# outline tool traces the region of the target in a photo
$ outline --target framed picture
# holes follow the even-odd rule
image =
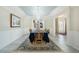
[[[43,28],[43,24],[44,23],[40,22],[40,28]]]
[[[13,14],[10,14],[10,27],[20,27],[20,24],[21,18]]]
[[[34,28],[36,28],[36,22],[37,21],[33,20]]]

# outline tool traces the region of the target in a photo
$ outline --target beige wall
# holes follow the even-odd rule
[[[52,25],[52,22],[50,21],[52,21],[49,16],[45,16],[43,17],[45,28],[50,29]]]
[[[75,7],[77,6],[73,7],[72,6],[70,10],[71,14],[70,12],[71,17],[70,15],[71,20],[70,22],[71,26],[70,24],[70,29],[73,31],[79,31],[79,6]]]
[[[12,29],[14,28],[10,28],[10,13],[11,13],[20,17],[21,17],[21,27],[26,28],[32,27],[31,26],[31,17],[26,15],[22,10],[19,9],[21,8],[15,7],[0,7],[0,14],[1,12],[0,17],[1,15],[0,19],[1,17],[0,22],[1,22],[0,25],[0,30],[4,30],[8,29],[6,30]]]
[[[3,31],[3,30],[11,30],[11,29],[15,29],[10,27],[10,15],[11,13],[18,16],[21,17],[21,27],[20,28],[24,28],[25,30],[29,29],[30,27],[32,27],[32,17],[25,14],[20,8],[12,6],[12,7],[0,7],[0,15],[1,17],[0,17],[0,31]],[[15,28],[16,29],[16,28]],[[18,29],[18,28],[17,29]]]
[[[24,29],[25,27],[25,30],[29,31],[30,28],[32,28],[32,17],[31,16],[27,16],[23,18],[25,19],[23,20],[22,21],[22,25]]]
[[[0,49],[11,43],[16,40],[20,38],[21,36],[25,34],[27,29],[30,27],[31,27],[31,20],[30,16],[26,15],[20,8],[12,6],[11,7],[7,6],[5,7],[0,7]],[[11,13],[20,17],[21,19],[21,27],[15,28],[11,28],[10,25],[10,15]]]
[[[69,45],[78,50],[79,50],[79,6],[74,6],[70,7],[70,23],[69,21],[70,25],[70,31],[68,33],[67,37],[67,41],[68,45]]]

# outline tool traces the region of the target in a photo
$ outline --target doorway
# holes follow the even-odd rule
[[[56,34],[60,34],[65,35],[67,34],[66,28],[67,30],[66,23],[66,18],[64,17],[58,17],[54,20],[57,20],[55,21],[56,25],[55,23],[56,30]]]

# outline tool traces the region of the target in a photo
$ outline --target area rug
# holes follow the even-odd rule
[[[62,51],[55,43],[50,40],[49,43],[47,43],[43,41],[43,42],[39,44],[33,43],[31,43],[26,40],[27,41],[25,41],[17,48],[17,52],[18,51],[22,52],[20,51],[25,52],[62,52]]]

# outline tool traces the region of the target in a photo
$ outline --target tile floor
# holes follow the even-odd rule
[[[50,39],[58,46],[66,53],[79,53],[79,51],[68,45],[66,41],[67,39],[65,35],[58,35],[54,37],[50,35],[49,34]]]
[[[66,36],[59,35],[55,37],[54,37],[50,35],[49,36],[49,37],[58,47],[62,49],[63,52],[59,51],[61,52],[60,53],[66,52],[64,53],[78,53],[79,51],[75,49],[70,46],[68,46],[65,40],[66,40]],[[25,40],[28,40],[29,43],[29,39],[27,39],[29,35],[25,35],[19,39],[15,41],[9,45],[0,50],[0,53],[8,53],[6,52],[13,53],[17,53],[19,52],[14,50],[16,50]],[[18,51],[21,52],[24,53],[24,51]],[[59,53],[60,52],[55,52],[55,53]],[[51,52],[51,51],[50,50],[50,52]]]

